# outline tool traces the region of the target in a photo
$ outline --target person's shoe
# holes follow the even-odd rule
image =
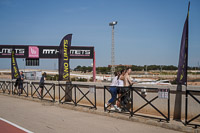
[[[113,107],[111,107],[110,110],[114,111],[116,109]]]
[[[105,104],[106,109],[108,105],[105,103]]]
[[[119,107],[117,107],[117,110],[120,112],[123,110]]]
[[[114,105],[114,108],[120,112],[121,112],[121,108],[120,108],[116,105]]]
[[[114,107],[117,111],[118,109],[117,105],[114,105]]]

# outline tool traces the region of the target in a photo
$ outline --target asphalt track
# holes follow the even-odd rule
[[[24,128],[17,125],[13,123],[2,118],[0,118],[0,133],[32,133],[32,132],[26,129],[24,129]]]
[[[7,120],[12,122],[26,129],[36,133],[94,133],[151,133],[178,133],[178,131],[175,131],[158,127],[135,122],[128,121],[109,117],[107,116],[103,116],[82,112],[67,109],[58,107],[51,104],[47,104],[44,102],[38,102],[6,96],[0,95],[0,117]],[[0,133],[2,128],[3,123],[0,123]]]

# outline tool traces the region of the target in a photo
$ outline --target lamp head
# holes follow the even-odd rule
[[[117,21],[112,21],[114,22],[109,23],[109,26],[113,26],[117,24]]]

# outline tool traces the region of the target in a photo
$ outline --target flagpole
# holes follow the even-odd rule
[[[187,18],[188,18],[188,37],[187,40],[189,42],[189,10],[190,10],[190,0],[188,4],[188,13],[187,13]],[[187,70],[188,70],[188,56],[187,56]],[[187,80],[186,80],[186,90],[187,90]],[[187,49],[187,53],[188,53],[188,48],[189,48],[189,45],[186,46],[188,47]],[[188,79],[188,75],[187,75],[187,79]],[[188,55],[189,55],[189,54]]]

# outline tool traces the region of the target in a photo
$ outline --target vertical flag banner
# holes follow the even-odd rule
[[[190,4],[189,2],[188,9],[187,18],[186,18],[183,30],[181,42],[180,52],[179,59],[178,71],[177,76],[177,82],[178,84],[187,85],[187,75],[188,59],[188,31],[189,33],[188,27],[189,29],[188,25],[189,13]]]
[[[15,49],[13,49],[11,55],[11,67],[12,79],[17,79],[19,76],[19,71],[18,67],[15,56]]]
[[[71,44],[72,34],[69,34],[65,36],[61,41],[59,49],[59,80],[68,80],[69,82],[70,78],[70,67],[69,63],[70,51]]]

